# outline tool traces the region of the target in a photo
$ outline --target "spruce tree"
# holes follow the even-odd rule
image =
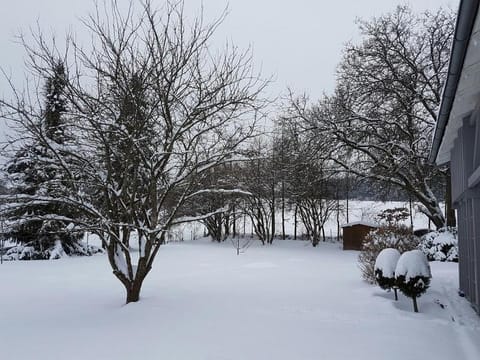
[[[53,155],[47,144],[51,144],[56,148],[67,142],[63,117],[67,109],[67,102],[64,96],[66,81],[65,69],[63,63],[59,61],[53,68],[52,74],[46,79],[44,92],[45,98],[44,114],[40,120],[41,124],[38,128],[42,131],[46,142],[31,141],[23,144],[6,166],[7,179],[13,184],[11,190],[14,194],[21,195],[55,197],[55,193],[59,191],[68,191],[61,169],[52,162]],[[10,211],[5,211],[4,215],[9,225],[5,236],[20,244],[32,247],[33,251],[24,252],[23,258],[31,258],[38,259],[59,256],[53,253],[54,246],[60,242],[62,249],[56,249],[70,254],[80,249],[76,244],[79,238],[78,234],[72,234],[68,227],[69,222],[58,220],[59,216],[68,217],[74,215],[66,207],[49,202],[35,201],[25,203],[20,207],[16,206]]]
[[[63,119],[63,115],[67,110],[67,103],[64,94],[66,83],[66,75],[64,66],[62,62],[58,62],[54,67],[53,73],[51,77],[47,78],[45,88],[45,94],[46,100],[44,121],[46,137],[59,144],[63,144],[65,141],[65,132]]]

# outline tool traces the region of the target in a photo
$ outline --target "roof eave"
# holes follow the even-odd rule
[[[433,163],[439,160],[437,158],[446,130],[463,68],[464,62],[473,28],[478,11],[480,0],[461,0],[459,7],[448,69],[448,75],[442,93],[441,102],[437,118],[437,122],[431,150],[429,156],[429,162]],[[445,158],[440,161],[445,164],[450,160]]]

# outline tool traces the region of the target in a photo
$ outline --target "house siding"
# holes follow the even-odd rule
[[[448,75],[441,101],[435,135],[430,160],[435,159],[436,164],[443,165],[449,163],[452,177],[452,199],[458,215],[459,267],[459,288],[471,302],[474,308],[480,313],[480,18],[479,14],[480,0],[460,0],[453,44],[448,71]]]
[[[457,209],[458,215],[459,263],[459,284],[460,290],[472,304],[477,311],[480,311],[480,264],[477,263],[480,258],[480,186],[469,187],[468,182],[469,178],[476,168],[476,163],[479,156],[475,153],[474,149],[480,149],[477,143],[479,139],[476,134],[479,127],[480,129],[479,118],[476,114],[472,114],[464,119],[451,153],[452,193],[453,205]]]
[[[478,313],[480,309],[480,267],[477,260],[480,255],[480,229],[478,226],[480,219],[480,190],[476,189],[467,198],[457,205],[459,218],[458,227],[459,249],[459,274],[460,280],[459,284],[460,290],[472,304]]]

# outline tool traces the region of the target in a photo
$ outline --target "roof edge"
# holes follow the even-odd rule
[[[438,154],[448,123],[463,67],[470,39],[475,21],[478,11],[480,0],[461,0],[459,7],[450,57],[447,78],[443,88],[440,106],[437,117],[437,121],[431,150],[428,159],[430,163],[436,162]]]

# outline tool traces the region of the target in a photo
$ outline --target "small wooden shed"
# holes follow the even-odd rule
[[[365,238],[369,232],[377,228],[375,224],[360,221],[346,224],[342,226],[343,232],[343,250],[362,250],[362,244]]]

